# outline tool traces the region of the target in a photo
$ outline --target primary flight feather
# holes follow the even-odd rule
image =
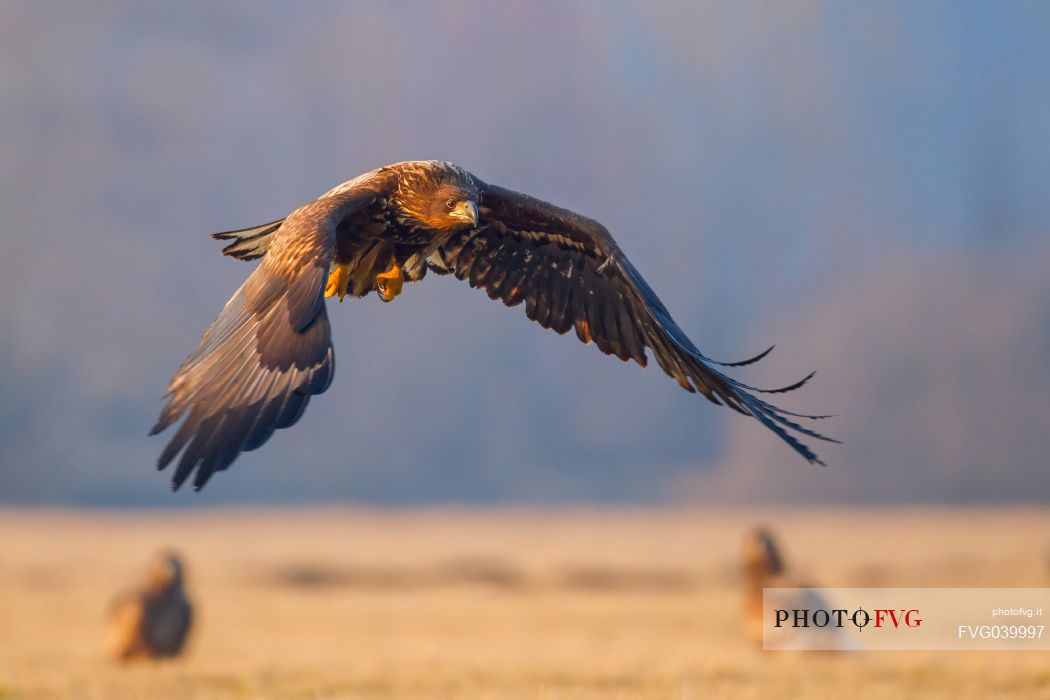
[[[778,390],[757,389],[734,380],[717,368],[750,365],[770,352],[736,363],[720,363],[704,356],[677,325],[656,295],[599,222],[531,197],[485,183],[456,164],[437,161],[409,161],[382,167],[346,182],[280,220],[247,229],[214,234],[219,239],[231,241],[222,252],[243,260],[263,259],[229,301],[168,385],[168,401],[151,433],[159,433],[186,416],[157,461],[160,470],[177,459],[172,481],[176,489],[191,476],[199,490],[215,472],[226,469],[241,452],[259,448],[276,429],[292,426],[302,414],[311,396],[326,391],[333,377],[334,358],[325,298],[363,297],[374,290],[386,302],[400,294],[404,282],[421,280],[428,270],[457,276],[511,307],[524,302],[527,317],[563,335],[572,328],[583,343],[594,343],[602,352],[646,366],[648,347],[661,368],[685,389],[759,420],[810,462],[823,463],[795,434],[833,442],[796,420],[824,418],[782,410],[755,394],[788,392],[803,385],[812,375]]]

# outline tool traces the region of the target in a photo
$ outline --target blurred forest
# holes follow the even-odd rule
[[[374,502],[1001,501],[1050,499],[1047,457],[1050,405],[1050,4],[1036,2],[734,3],[255,3],[15,2],[0,6],[0,502],[110,504],[347,500]],[[485,179],[585,213],[604,222],[700,348],[718,359],[741,359],[777,342],[769,359],[738,374],[749,383],[785,383],[817,368],[813,385],[784,400],[786,407],[839,414],[822,427],[846,445],[821,447],[829,468],[808,466],[759,425],[681,391],[654,367],[643,371],[540,328],[451,278],[427,279],[387,306],[372,298],[331,308],[338,369],[330,392],[313,400],[302,421],[213,480],[206,492],[173,497],[152,464],[164,443],[147,437],[167,379],[251,267],[222,257],[207,233],[274,220],[340,182],[384,163],[425,157],[456,161]]]

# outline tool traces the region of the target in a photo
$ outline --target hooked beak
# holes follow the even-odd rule
[[[448,214],[452,217],[466,221],[476,228],[478,224],[478,212],[476,204],[470,200],[460,200]]]

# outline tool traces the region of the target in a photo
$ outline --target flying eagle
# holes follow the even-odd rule
[[[420,281],[428,271],[453,275],[511,307],[524,302],[527,317],[563,335],[572,328],[580,340],[608,354],[646,366],[649,347],[661,368],[683,388],[759,420],[811,463],[823,463],[792,432],[835,442],[798,422],[797,418],[825,418],[786,411],[759,398],[756,393],[781,393],[801,387],[812,375],[781,389],[761,390],[738,382],[717,368],[746,366],[763,358],[772,348],[746,361],[719,363],[703,355],[670,316],[666,308],[600,223],[575,213],[483,181],[455,164],[437,161],[409,161],[382,167],[349,180],[281,219],[251,228],[214,234],[214,238],[231,241],[222,252],[242,260],[263,259],[203,335],[195,351],[187,357],[168,386],[168,401],[150,434],[157,434],[187,416],[159,457],[158,469],[163,469],[181,453],[172,479],[175,490],[193,473],[193,485],[199,490],[215,472],[226,469],[242,451],[258,449],[276,429],[292,426],[303,413],[310,396],[326,391],[333,377],[334,359],[325,298],[363,297],[374,291],[387,303],[400,295],[404,281]]]

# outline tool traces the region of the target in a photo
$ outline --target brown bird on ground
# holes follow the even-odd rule
[[[740,363],[720,363],[702,354],[671,317],[667,309],[600,223],[575,213],[483,181],[455,164],[436,161],[409,161],[382,167],[346,182],[281,219],[252,228],[215,234],[216,238],[233,241],[222,252],[242,260],[263,259],[204,334],[195,350],[183,363],[167,387],[169,400],[150,434],[157,434],[186,417],[157,461],[161,470],[179,456],[172,481],[176,489],[193,474],[193,486],[199,490],[216,471],[225,470],[241,452],[259,448],[276,429],[291,427],[300,417],[310,397],[327,390],[333,375],[334,363],[325,298],[362,297],[375,290],[384,302],[399,296],[404,282],[421,280],[429,270],[458,277],[511,307],[524,302],[527,317],[563,335],[572,328],[583,343],[594,343],[602,352],[646,366],[648,347],[662,369],[683,388],[757,419],[811,463],[823,462],[791,433],[836,442],[798,423],[798,418],[825,418],[786,411],[758,398],[755,393],[781,393],[801,387],[812,375],[781,389],[761,390],[734,380],[717,367],[740,367],[760,360],[773,348]]]
[[[771,591],[771,608],[817,610],[831,610],[822,592],[810,582],[787,570],[784,559],[771,531],[765,527],[757,527],[746,535],[743,548],[744,632],[758,648],[803,650],[812,649],[832,650],[849,648],[843,637],[835,628],[794,628],[787,626],[777,629],[770,629],[765,640],[763,635],[764,589],[781,589]]]
[[[783,586],[779,581],[784,571],[783,561],[770,531],[763,527],[758,527],[749,532],[745,538],[743,551],[744,622],[745,634],[761,648],[763,637],[763,588]]]
[[[111,605],[109,617],[109,653],[117,661],[128,661],[138,658],[158,659],[177,656],[183,648],[191,626],[193,609],[183,589],[184,569],[179,557],[171,552],[162,552],[153,559],[143,584],[118,596]]]

